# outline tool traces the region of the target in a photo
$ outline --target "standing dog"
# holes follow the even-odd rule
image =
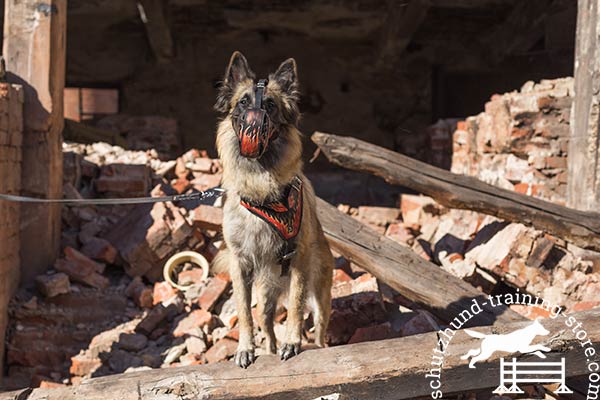
[[[251,312],[251,293],[253,285],[258,292],[258,317],[261,329],[266,335],[266,350],[272,354],[276,352],[276,341],[273,325],[278,298],[287,293],[287,321],[285,337],[279,349],[280,358],[285,360],[299,353],[301,348],[304,309],[307,303],[312,309],[317,345],[323,346],[331,309],[331,293],[333,258],[316,215],[315,195],[310,183],[302,173],[302,154],[301,135],[297,127],[299,117],[298,102],[299,93],[295,59],[285,60],[268,79],[256,81],[245,57],[238,51],[232,55],[214,108],[227,115],[218,125],[217,148],[223,167],[222,187],[227,191],[224,206],[223,234],[226,246],[215,260],[215,269],[227,269],[231,275],[237,308],[240,334],[235,360],[238,366],[245,368],[254,361],[253,322]]]

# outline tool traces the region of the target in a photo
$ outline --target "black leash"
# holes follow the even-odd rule
[[[170,202],[185,201],[194,200],[202,202],[214,198],[215,200],[224,193],[224,189],[216,187],[204,191],[178,195],[155,197],[124,198],[112,199],[47,199],[5,194],[0,194],[0,200],[23,203],[52,204],[60,204],[72,206],[101,205],[145,204],[149,203]]]

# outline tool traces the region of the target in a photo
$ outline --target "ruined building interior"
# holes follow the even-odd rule
[[[337,208],[340,215],[362,224],[412,257],[462,287],[484,295],[522,292],[538,295],[573,312],[588,312],[600,304],[600,246],[536,223],[535,217],[509,218],[505,212],[457,206],[415,187],[339,166],[312,133],[317,132],[353,137],[457,174],[467,176],[505,190],[584,213],[596,210],[600,185],[591,185],[589,200],[575,185],[588,174],[575,166],[571,152],[585,152],[583,141],[571,141],[575,123],[587,133],[588,127],[573,115],[586,78],[575,70],[576,56],[600,69],[599,56],[581,50],[580,35],[600,35],[581,10],[600,16],[593,0],[379,0],[323,1],[90,0],[4,0],[2,25],[5,74],[0,89],[0,193],[47,198],[117,198],[173,195],[205,190],[220,184],[222,169],[215,150],[215,131],[219,116],[212,107],[229,58],[235,49],[244,53],[260,78],[291,56],[297,61],[301,92],[300,105],[306,175],[312,180],[317,195]],[[211,262],[221,247],[221,208],[184,202],[80,207],[18,204],[0,200],[0,319],[3,390],[62,390],[83,385],[91,378],[119,376],[179,367],[206,367],[231,360],[240,337],[228,274],[211,274],[188,263],[178,272],[177,283],[189,287],[182,291],[163,279],[163,265],[179,251],[194,250]],[[448,322],[436,304],[379,276],[361,256],[332,245],[336,261],[328,343],[332,348],[386,339],[400,340],[438,330]],[[549,313],[514,304],[509,311],[523,320],[547,317]],[[490,400],[479,392],[493,386],[485,383],[447,392]],[[547,385],[529,385],[529,399],[549,392]],[[276,333],[282,331],[287,310],[278,307]],[[309,348],[313,338],[312,319],[306,318],[305,338]],[[581,373],[569,377],[571,388],[579,388]],[[382,385],[380,398],[418,398],[390,396]],[[600,326],[593,339],[600,340]]]

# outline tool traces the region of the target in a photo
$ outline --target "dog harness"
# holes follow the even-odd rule
[[[256,204],[245,198],[241,198],[240,203],[243,207],[269,224],[270,227],[283,239],[285,243],[279,255],[279,261],[282,267],[282,276],[287,275],[289,271],[291,260],[296,253],[296,238],[300,229],[302,216],[303,202],[302,180],[296,175],[292,180],[285,188],[280,199],[264,204]]]

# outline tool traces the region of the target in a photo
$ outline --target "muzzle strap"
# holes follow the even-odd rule
[[[264,93],[265,90],[268,83],[268,79],[260,79],[256,85],[255,98],[255,107],[261,109],[262,107],[262,101]]]

